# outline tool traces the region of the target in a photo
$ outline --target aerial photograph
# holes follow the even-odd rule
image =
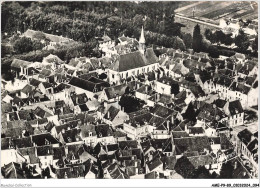
[[[47,182],[53,179],[218,179],[259,179],[258,149],[258,1],[252,1],[22,1],[3,1],[1,5],[1,179],[43,179]]]

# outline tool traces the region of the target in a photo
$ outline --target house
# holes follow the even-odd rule
[[[108,109],[106,113],[103,117],[104,122],[108,124],[113,126],[114,127],[121,125],[123,125],[124,122],[129,119],[129,116],[124,112],[120,110],[113,106],[109,106],[111,107]]]
[[[89,98],[93,98],[95,94],[100,94],[103,89],[110,86],[109,84],[105,82],[95,83],[91,81],[82,79],[77,77],[72,77],[68,84],[75,88],[75,90],[76,94],[80,94],[85,93]]]
[[[177,138],[173,138],[173,145],[175,146],[176,156],[178,158],[184,154],[184,152],[192,152],[196,151],[200,153],[204,153],[209,154],[209,153],[212,149],[210,145],[210,143],[207,137],[208,136],[197,136],[195,137],[191,137]]]
[[[114,144],[115,142],[115,140],[113,136],[113,131],[111,127],[107,124],[97,124],[95,128],[97,136],[97,143],[99,142],[103,144]]]
[[[230,128],[237,126],[245,124],[244,123],[244,111],[241,104],[239,100],[235,100],[235,101],[228,102],[223,106],[224,111],[228,117],[228,119],[227,121]]]
[[[11,64],[11,68],[16,74],[16,76],[17,78],[23,75],[28,75],[28,69],[32,63],[33,62],[30,62],[18,59],[14,59]]]
[[[1,138],[1,167],[3,167],[8,164],[13,162],[16,163],[21,163],[26,161],[26,160],[20,152],[16,150],[14,145],[10,137],[6,137],[8,138]]]
[[[250,165],[252,169],[252,174],[257,177],[258,171],[258,138],[252,133],[247,129],[243,129],[245,130],[240,131],[237,136],[236,149],[237,154],[243,158],[246,158],[250,163]]]
[[[119,101],[121,96],[125,93],[127,86],[126,84],[122,84],[120,85],[114,86],[106,88],[104,88],[104,89],[100,95],[99,96],[98,101],[102,102],[105,101],[106,101],[110,102]]]

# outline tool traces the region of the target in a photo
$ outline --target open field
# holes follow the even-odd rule
[[[208,2],[191,2],[188,5],[178,8],[175,12],[179,14],[183,15],[187,17],[194,17],[192,16],[198,17],[205,18],[217,21],[222,18],[241,18],[245,20],[248,19],[253,19],[257,18],[257,4],[256,4],[249,2],[244,1],[242,2],[231,2],[233,1],[226,2],[222,2],[220,1],[216,2],[210,1],[206,1]]]

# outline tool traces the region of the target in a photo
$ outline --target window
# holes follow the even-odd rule
[[[116,77],[114,76],[116,75],[112,74],[112,78]]]

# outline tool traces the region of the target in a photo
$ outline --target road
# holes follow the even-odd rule
[[[221,29],[222,28],[218,25],[217,25],[203,21],[191,18],[186,17],[177,13],[176,12],[175,17],[176,17],[186,20],[200,24],[201,24],[217,28],[217,29]]]

